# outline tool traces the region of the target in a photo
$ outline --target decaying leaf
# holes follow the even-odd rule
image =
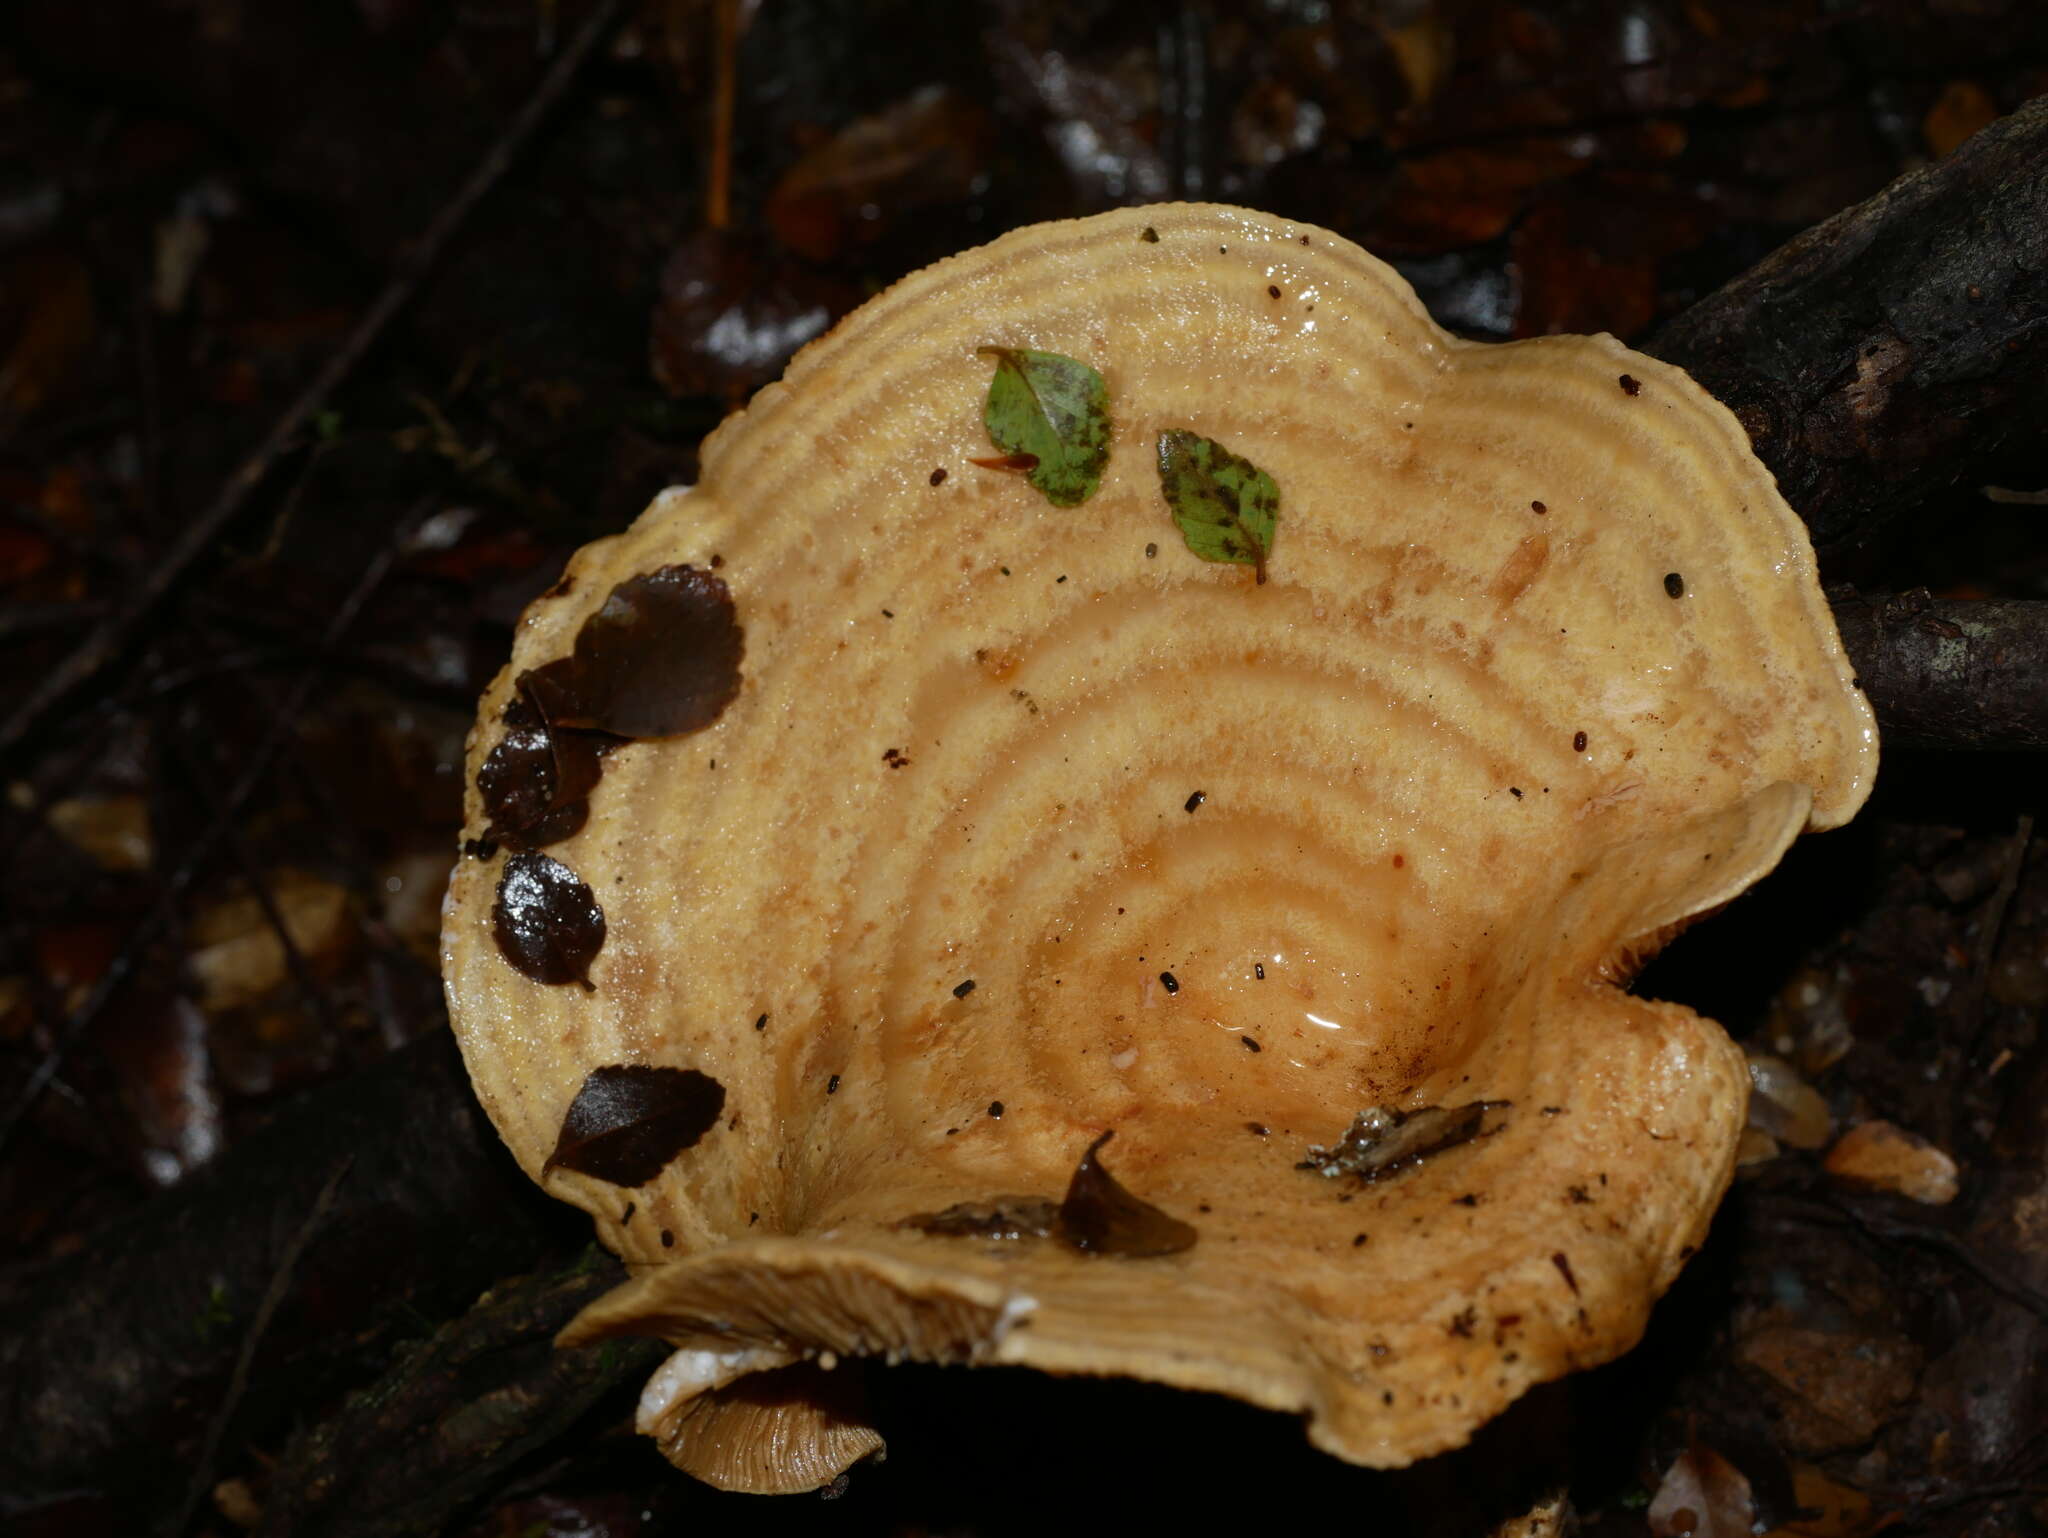
[[[588,815],[587,798],[601,780],[604,750],[613,739],[593,732],[551,727],[521,698],[505,710],[506,733],[478,770],[477,783],[489,821],[485,836],[516,849],[541,848],[568,839],[581,829]]]
[[[912,1216],[900,1226],[939,1237],[1010,1240],[1051,1235],[1060,1218],[1060,1204],[1048,1198],[1031,1196],[1000,1196],[984,1202],[959,1202],[935,1213]]]
[[[1161,488],[1172,516],[1190,550],[1203,560],[1253,565],[1258,583],[1266,582],[1266,561],[1273,545],[1279,513],[1280,493],[1272,477],[1252,463],[1199,434],[1179,429],[1162,432],[1156,442]]]
[[[1923,1137],[1879,1118],[1861,1123],[1844,1134],[1828,1152],[1823,1164],[1830,1176],[1871,1189],[1888,1191],[1927,1205],[1944,1205],[1958,1196],[1961,1175],[1953,1157]]]
[[[606,918],[589,886],[565,865],[547,855],[529,852],[511,855],[505,862],[492,911],[492,929],[498,951],[513,968],[532,980],[546,984],[580,983],[589,990],[588,970],[606,937]]]
[[[1106,1131],[1087,1147],[1075,1171],[1057,1215],[1058,1235],[1074,1249],[1088,1254],[1144,1258],[1168,1255],[1192,1248],[1198,1240],[1198,1230],[1129,1192],[1099,1161],[1098,1152],[1115,1134]]]
[[[147,805],[140,795],[129,793],[103,796],[79,796],[52,803],[47,814],[52,827],[104,869],[119,871],[139,871],[148,869],[154,857],[154,843]]]
[[[299,869],[279,868],[263,874],[268,905],[251,890],[198,907],[188,934],[188,965],[206,1009],[213,1012],[249,1005],[284,983],[290,974],[290,957],[270,915],[275,912],[297,953],[316,968],[331,966],[353,941],[353,901],[345,888]]]
[[[1300,1168],[1312,1168],[1324,1176],[1353,1175],[1368,1183],[1410,1168],[1433,1155],[1467,1142],[1481,1134],[1490,1112],[1506,1109],[1507,1103],[1479,1101],[1453,1107],[1431,1106],[1408,1112],[1380,1105],[1359,1112],[1339,1143],[1328,1147],[1311,1146]]]
[[[705,229],[685,237],[672,250],[661,271],[650,333],[650,365],[656,381],[673,396],[710,395],[737,401],[775,377],[795,350],[817,336],[861,298],[855,284],[787,256],[767,240],[730,230]]]
[[[671,1160],[695,1145],[717,1123],[725,1103],[725,1091],[718,1081],[697,1070],[635,1064],[600,1067],[589,1072],[563,1118],[556,1145],[541,1173],[560,1168],[590,1175],[615,1185],[633,1187],[652,1181]]]
[[[552,728],[592,728],[626,738],[661,738],[690,734],[713,723],[738,692],[744,639],[726,583],[711,572],[683,564],[666,566],[620,581],[577,633],[573,653],[521,674],[518,685]]]
[[[859,118],[807,150],[777,181],[763,206],[764,221],[780,242],[813,262],[829,263],[841,257],[849,244],[867,244],[886,234],[892,221],[915,222],[929,210],[967,198],[984,172],[990,137],[988,108],[952,86],[924,86],[871,117]]]

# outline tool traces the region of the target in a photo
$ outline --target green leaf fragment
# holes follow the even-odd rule
[[[1159,470],[1163,495],[1189,549],[1203,560],[1253,565],[1258,583],[1266,582],[1265,564],[1272,547],[1279,515],[1279,490],[1271,476],[1247,460],[1191,430],[1165,430],[1158,437]]]
[[[977,351],[997,362],[985,405],[984,421],[991,441],[1004,454],[1017,460],[1031,484],[1056,506],[1076,506],[1097,492],[1108,455],[1110,429],[1105,385],[1099,373],[1087,364],[1057,353],[990,346]]]

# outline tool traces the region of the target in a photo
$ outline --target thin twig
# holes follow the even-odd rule
[[[706,227],[717,232],[728,228],[731,221],[731,177],[737,70],[737,55],[740,31],[740,0],[716,0],[715,74],[710,165],[707,181],[705,220]]]
[[[392,982],[393,970],[405,970],[438,983],[438,971],[421,960],[394,934],[377,912],[381,889],[375,863],[353,818],[346,816],[328,786],[306,761],[306,743],[301,739],[294,742],[282,765],[315,813],[315,823],[324,835],[329,853],[346,871],[363,905],[361,921],[369,949],[366,959],[369,1001],[380,1042],[393,1051],[412,1038],[399,1015]]]
[[[101,617],[108,607],[102,602],[86,600],[14,605],[0,612],[0,643],[58,628],[85,623]]]
[[[1807,1198],[1780,1196],[1775,1201],[1780,1211],[1809,1221],[1854,1228],[1870,1237],[1889,1242],[1901,1241],[1936,1251],[1960,1265],[1988,1287],[2048,1321],[2048,1294],[2001,1270],[1960,1237],[1934,1226],[1886,1216],[1832,1196],[1819,1195]]]
[[[178,915],[183,898],[233,822],[242,813],[310,699],[323,674],[316,662],[304,670],[245,763],[240,777],[220,804],[216,818],[198,835],[165,884],[157,902],[136,926],[80,1006],[58,1027],[41,1063],[0,1117],[0,1153],[61,1068],[70,1051],[132,975],[148,948]],[[420,513],[417,509],[404,521],[401,534],[371,562],[329,622],[320,646],[323,657],[339,642],[391,570]]]
[[[600,0],[593,13],[483,159],[399,264],[399,268],[324,368],[278,420],[255,451],[232,475],[213,502],[158,559],[129,599],[48,674],[0,727],[0,760],[12,752],[49,713],[120,654],[136,631],[234,521],[274,466],[297,442],[315,415],[382,338],[394,319],[413,299],[457,230],[498,182],[599,45],[608,37],[626,9],[626,0]]]
[[[209,820],[221,820],[227,849],[268,925],[278,941],[287,970],[308,1010],[333,1040],[340,1031],[339,1017],[327,992],[316,977],[302,947],[293,934],[262,867],[239,828],[239,819],[222,819],[221,803],[210,777],[215,766],[202,762],[198,751],[175,726],[165,725],[162,732],[189,784],[190,791]]]
[[[1164,149],[1171,195],[1176,198],[1200,198],[1208,187],[1209,48],[1206,20],[1197,8],[1184,0],[1159,21],[1155,41],[1160,81]]]
[[[1966,1040],[1973,1050],[1982,1031],[1984,1011],[1991,972],[2008,908],[2017,888],[2031,843],[2034,821],[2032,813],[2023,813],[2019,818],[1997,887],[1982,919],[1963,1025]]]
[[[161,531],[163,509],[162,486],[162,418],[159,365],[156,348],[156,322],[149,282],[139,276],[132,286],[132,323],[134,330],[137,391],[140,405],[141,491],[143,522],[153,538]]]
[[[211,1484],[219,1449],[228,1424],[244,1395],[256,1353],[275,1313],[286,1296],[293,1275],[310,1242],[331,1209],[340,1186],[355,1161],[350,1154],[339,1162],[277,1263],[265,1293],[247,1329],[226,1391],[211,1418],[184,1498],[175,1517],[165,1530],[169,1538],[176,1538],[188,1529]]]
[[[2037,1480],[2015,1479],[1995,1484],[1965,1488],[1939,1497],[1914,1503],[1899,1514],[1908,1520],[1921,1519],[1950,1510],[1987,1501],[2031,1497],[2048,1491],[2048,1485]]]

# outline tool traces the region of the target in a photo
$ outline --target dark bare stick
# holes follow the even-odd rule
[[[305,1249],[332,1209],[338,1189],[353,1164],[353,1154],[342,1157],[279,1260],[259,1306],[244,1335],[229,1384],[211,1419],[179,1512],[164,1530],[167,1538],[177,1538],[188,1529],[211,1484],[223,1433],[247,1387],[253,1362],[271,1322],[285,1298]]]
[[[615,1341],[568,1351],[555,1350],[552,1338],[575,1314],[626,1278],[623,1266],[593,1246],[577,1264],[556,1274],[527,1276],[498,1287],[418,1349],[398,1355],[373,1390],[353,1398],[328,1421],[294,1438],[268,1488],[259,1538],[391,1538],[438,1530],[462,1505],[496,1488],[537,1448],[563,1436],[607,1397],[641,1381],[669,1350],[654,1340]]]
[[[1925,594],[1837,598],[1833,609],[1846,648],[1877,714],[1887,745],[1952,750],[2048,750],[2048,601],[1937,600]]]
[[[711,152],[705,203],[705,226],[712,230],[726,230],[731,222],[731,183],[734,117],[737,92],[737,55],[744,20],[741,13],[741,0],[715,0],[715,86],[713,99]]]
[[[298,443],[311,420],[368,355],[413,298],[458,229],[500,179],[625,11],[625,0],[600,0],[597,8],[463,186],[441,210],[335,354],[274,425],[258,447],[230,477],[214,501],[153,564],[132,595],[39,683],[0,727],[0,759],[4,759],[59,705],[121,654],[137,630],[235,520],[277,461]]]
[[[1810,229],[1663,327],[1645,349],[1685,369],[1736,413],[1785,496],[1809,525],[1825,567],[1957,484],[2003,483],[2002,456],[2038,452],[2040,425],[2048,416],[2048,166],[2048,98],[2040,98],[1980,132],[1953,153]]]

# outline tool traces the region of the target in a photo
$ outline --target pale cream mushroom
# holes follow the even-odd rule
[[[1172,205],[1026,229],[909,277],[851,315],[707,442],[699,486],[663,495],[627,533],[592,544],[527,616],[471,743],[472,787],[522,673],[571,654],[583,623],[623,581],[684,566],[728,590],[745,646],[737,695],[701,730],[612,748],[579,830],[522,859],[530,892],[550,858],[603,916],[542,983],[512,967],[492,934],[507,855],[463,860],[448,903],[444,970],[476,1091],[525,1169],[539,1177],[587,1074],[615,1064],[688,1068],[723,1089],[685,1148],[629,1189],[563,1165],[544,1178],[633,1269],[564,1339],[651,1332],[679,1348],[642,1403],[642,1423],[680,1466],[730,1488],[809,1489],[879,1444],[826,1367],[852,1355],[1135,1376],[1300,1414],[1315,1445],[1361,1465],[1395,1467],[1453,1447],[1530,1386],[1624,1352],[1696,1244],[1729,1180],[1750,1080],[1716,1024],[1624,989],[1642,958],[1769,871],[1798,833],[1849,819],[1870,788],[1876,737],[1822,599],[1807,538],[1730,414],[1681,373],[1599,336],[1476,346],[1446,336],[1391,269],[1327,231],[1230,208]],[[988,458],[989,347],[1056,352],[1100,370],[1111,427],[1099,492],[1066,508]],[[1160,439],[1198,433],[1270,474],[1281,505],[1264,572],[1193,555],[1162,499]],[[1056,1208],[1087,1149],[1113,1130],[1098,1160],[1142,1204],[1194,1229],[1193,1246],[1134,1256],[1082,1248]],[[1373,1143],[1485,1101],[1376,1179]]]

